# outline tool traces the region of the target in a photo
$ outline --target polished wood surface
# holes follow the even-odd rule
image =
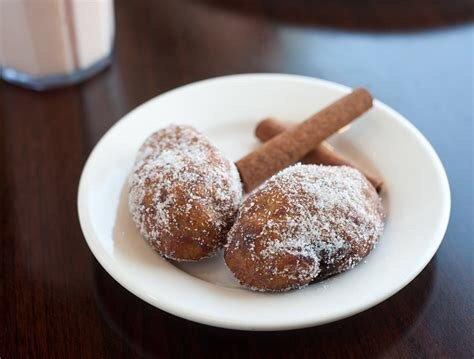
[[[39,94],[0,82],[0,358],[131,358],[135,357],[276,358],[354,357],[427,358],[469,358],[473,357],[473,174],[472,156],[473,90],[473,50],[472,1],[377,2],[373,1],[278,1],[118,0],[116,4],[117,30],[115,59],[111,67],[85,84]],[[119,118],[141,103],[171,88],[209,77],[242,72],[288,72],[318,77],[354,86],[367,86],[375,96],[404,114],[433,144],[447,170],[452,192],[452,213],[446,236],[438,252],[425,269],[412,283],[381,304],[353,317],[323,326],[293,331],[256,333],[218,329],[194,323],[172,316],[141,301],[115,282],[94,259],[83,238],[78,222],[76,206],[77,187],[82,168],[95,143]]]

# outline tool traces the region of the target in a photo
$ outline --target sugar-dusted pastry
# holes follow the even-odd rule
[[[383,210],[381,201],[374,188],[359,171],[349,167],[336,167],[298,164],[284,170],[272,177],[248,196],[241,206],[236,220],[228,235],[228,242],[225,249],[225,260],[227,265],[241,284],[252,289],[262,291],[283,291],[301,287],[307,285],[317,277],[324,277],[344,271],[356,265],[372,250],[383,230]]]
[[[191,127],[172,125],[158,131],[150,136],[140,148],[134,168],[129,178],[129,207],[134,221],[145,239],[158,253],[168,258],[180,261],[192,261],[211,256],[224,244],[227,232],[233,223],[239,205],[242,199],[242,187],[238,172],[233,162],[225,158],[215,146],[203,135]]]

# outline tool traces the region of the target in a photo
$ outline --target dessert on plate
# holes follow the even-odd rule
[[[378,177],[362,173],[352,164],[331,150],[318,145],[325,139],[372,107],[372,97],[366,90],[357,89],[296,126],[287,129],[275,122],[264,121],[257,127],[256,136],[267,142],[235,163],[229,160],[202,134],[190,126],[172,125],[158,131],[148,137],[138,152],[134,168],[129,178],[129,208],[133,219],[145,240],[163,257],[178,261],[196,261],[214,255],[225,245],[224,258],[229,269],[242,285],[253,290],[275,292],[300,288],[317,279],[324,278],[350,269],[371,252],[383,230],[383,207],[377,192],[383,183]],[[304,157],[306,163],[315,162],[319,164],[292,165]],[[249,196],[243,201],[243,191],[250,192]]]

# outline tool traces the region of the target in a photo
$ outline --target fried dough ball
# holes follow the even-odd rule
[[[171,125],[151,135],[140,148],[133,170],[129,178],[129,208],[133,218],[141,234],[156,251],[165,257],[179,261],[195,261],[212,255],[225,244],[226,235],[232,224],[242,198],[242,187],[239,175],[234,163],[226,159],[216,147],[204,136],[191,127]]]
[[[344,271],[354,266],[371,251],[383,230],[383,210],[381,201],[373,187],[358,170],[348,167],[337,167],[297,164],[282,171],[268,180],[247,197],[241,206],[236,220],[228,235],[228,242],[225,249],[225,260],[227,265],[241,284],[251,289],[261,291],[284,291],[305,286],[316,278],[320,278]]]

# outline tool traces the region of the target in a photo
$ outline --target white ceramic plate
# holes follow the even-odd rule
[[[365,261],[352,270],[306,288],[282,294],[255,293],[241,288],[226,268],[220,256],[198,263],[174,265],[155,254],[140,237],[128,214],[126,179],[132,167],[137,150],[146,137],[154,131],[171,123],[184,123],[193,125],[218,145],[229,158],[236,160],[259,144],[252,134],[257,121],[269,115],[286,120],[300,121],[350,91],[347,87],[316,79],[298,76],[273,74],[249,74],[224,77],[197,82],[163,94],[138,107],[115,124],[97,144],[85,165],[79,185],[78,202],[79,218],[84,235],[93,254],[109,274],[127,289],[150,304],[175,315],[194,321],[221,327],[252,330],[276,330],[306,327],[338,320],[370,308],[403,288],[424,268],[439,247],[447,226],[450,210],[450,190],[444,169],[434,150],[418,130],[399,114],[376,100],[374,108],[350,126],[330,139],[332,145],[349,158],[383,177],[386,187],[383,198],[388,216],[384,233],[378,245]]]

